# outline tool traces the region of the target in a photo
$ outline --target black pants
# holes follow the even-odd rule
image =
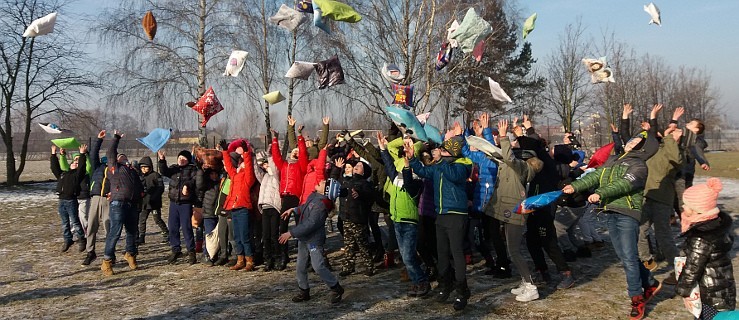
[[[267,207],[262,210],[262,221],[261,225],[262,229],[262,239],[264,250],[264,259],[267,260],[279,258],[280,247],[278,242],[280,218],[280,214],[276,208]]]
[[[284,212],[299,205],[300,201],[299,197],[292,195],[281,195],[282,207],[280,212]],[[289,259],[289,248],[288,243],[280,244],[282,258],[286,263]],[[288,231],[289,219],[280,219],[279,230],[280,234],[284,233]]]
[[[545,250],[549,257],[554,263],[559,272],[570,271],[569,267],[565,260],[561,250],[558,245],[556,231],[554,224],[553,206],[548,206],[529,214],[527,222],[526,240],[528,249],[534,263],[536,269],[540,271],[546,271],[548,269],[544,254]]]
[[[143,209],[139,215],[138,224],[139,238],[144,238],[146,231],[146,227],[147,219],[151,213],[153,217],[155,222],[160,229],[161,233],[168,233],[168,229],[166,224],[161,217],[161,209]]]
[[[487,215],[482,216],[483,227],[485,239],[489,245],[488,247],[492,247],[496,253],[496,267],[509,269],[511,262],[509,258],[505,241],[505,232],[502,225],[499,220]]]
[[[481,219],[478,217],[474,217],[470,216],[469,221],[466,232],[466,238],[464,244],[464,250],[465,254],[473,254],[473,249],[478,251],[486,260],[492,257],[491,250],[483,232],[483,227]]]
[[[437,216],[436,223],[436,230],[438,257],[437,269],[440,279],[440,286],[445,289],[451,289],[452,281],[457,285],[466,284],[466,266],[463,248],[465,233],[469,220],[467,215],[459,214],[446,214]],[[452,278],[452,268],[454,273]]]
[[[253,251],[253,257],[255,265],[262,265],[264,258],[264,252],[262,238],[263,238],[262,231],[262,214],[256,208],[253,210],[249,210],[249,229]]]
[[[379,225],[379,212],[371,212],[368,216],[369,221],[369,225],[370,231],[374,240],[374,244],[372,248],[374,251],[371,253],[376,254],[384,253],[384,247],[382,243],[381,232]]]
[[[437,258],[436,233],[436,227],[435,225],[436,221],[435,216],[419,216],[419,221],[417,250],[424,264],[428,267],[436,266]]]

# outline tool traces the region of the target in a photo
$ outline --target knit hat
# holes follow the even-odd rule
[[[330,178],[326,180],[326,182],[324,191],[324,195],[333,201],[334,200],[340,195],[341,184],[336,180],[331,178]]]
[[[461,156],[463,138],[460,136],[455,136],[443,142],[442,147],[445,150],[453,157],[458,158]]]
[[[192,160],[192,156],[191,152],[186,150],[183,150],[178,153],[178,159],[181,156],[186,157],[184,158],[188,159],[188,162],[191,162]]]
[[[720,209],[716,206],[719,193],[723,188],[721,181],[717,178],[711,177],[703,184],[695,185],[685,190],[683,196],[684,207],[692,209],[696,213],[692,214],[683,214],[681,220],[682,228],[682,232],[686,232],[691,226],[699,222],[710,220],[718,217]]]

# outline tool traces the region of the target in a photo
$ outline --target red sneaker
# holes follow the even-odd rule
[[[639,320],[643,318],[645,310],[646,302],[643,296],[639,295],[631,298],[631,305],[630,320]]]
[[[649,302],[660,290],[662,286],[662,283],[656,280],[654,281],[657,282],[653,284],[649,287],[644,289],[644,293],[643,295],[645,303]]]

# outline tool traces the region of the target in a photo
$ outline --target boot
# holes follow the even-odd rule
[[[92,261],[96,259],[96,254],[94,251],[92,252],[87,253],[86,257],[83,261],[81,265],[83,266],[87,266],[91,264]]]
[[[86,238],[83,237],[83,238],[78,239],[78,246],[79,252],[85,252],[86,248]]]
[[[201,253],[203,249],[203,242],[202,240],[199,240],[195,241],[195,252],[197,253]]]
[[[233,259],[231,259],[224,265],[229,268],[230,268],[236,265],[237,264],[237,260]]]
[[[288,254],[283,254],[278,265],[276,269],[279,271],[281,271],[286,270],[289,259],[290,258],[286,255]]]
[[[406,282],[410,281],[410,279],[406,268],[404,268],[400,270],[400,281],[402,282]]]
[[[383,264],[386,269],[388,269],[396,266],[394,256],[394,252],[392,251],[386,251],[384,255],[384,264]]]
[[[489,269],[494,269],[494,268],[496,264],[494,258],[489,254],[488,254],[484,256],[485,262],[485,267]]]
[[[188,255],[188,263],[191,265],[193,265],[197,263],[197,257],[195,252],[189,252]]]
[[[61,252],[66,252],[71,246],[73,242],[64,240],[65,241],[61,249]]]
[[[631,306],[630,319],[633,320],[639,320],[643,318],[645,311],[646,302],[645,301],[643,296],[642,295],[639,295],[631,297]]]
[[[237,257],[237,261],[235,265],[229,268],[231,270],[239,270],[243,269],[246,265],[245,259],[244,255],[238,255]]]
[[[442,303],[446,301],[449,297],[453,289],[452,281],[448,278],[452,275],[446,274],[441,274],[437,277],[439,279],[437,288],[438,292],[436,298],[436,302]]]
[[[101,266],[101,270],[102,270],[104,275],[107,276],[112,276],[114,273],[112,267],[112,260],[104,259]]]
[[[176,251],[178,252],[173,252],[169,255],[167,260],[169,264],[175,264],[178,258],[179,258],[182,256],[182,252],[180,251]]]
[[[310,289],[305,289],[299,288],[300,292],[295,296],[292,299],[292,301],[297,303],[310,300]]]
[[[251,256],[246,256],[245,259],[246,260],[245,267],[241,270],[246,271],[252,271],[254,268],[254,264],[253,257]]]
[[[274,258],[269,258],[268,261],[266,261],[263,271],[268,272],[274,270],[275,266],[275,262]]]
[[[340,302],[341,301],[344,290],[338,282],[335,286],[331,287],[331,293],[329,297],[330,299],[330,303],[332,304],[336,304]]]
[[[128,252],[126,252],[124,256],[124,258],[128,263],[130,269],[132,270],[136,270],[137,268],[137,264],[135,256],[131,254]]]
[[[457,297],[453,304],[453,309],[456,311],[460,311],[464,309],[468,304],[468,300],[471,294],[466,282],[466,281],[456,284]]]
[[[136,244],[139,245],[145,244],[145,235],[141,234],[142,235],[139,235],[137,239]]]
[[[229,262],[226,256],[224,254],[223,256],[218,258],[215,262],[214,264],[220,266],[226,265]]]

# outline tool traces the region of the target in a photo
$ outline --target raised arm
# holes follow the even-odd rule
[[[59,179],[63,171],[62,170],[60,166],[60,161],[56,153],[56,146],[52,145],[52,151],[50,157],[50,168],[52,172],[56,179]]]
[[[158,170],[160,174],[166,177],[171,178],[172,175],[175,174],[175,171],[167,166],[166,155],[164,151],[165,150],[160,150],[157,152],[158,158]],[[108,163],[110,163],[111,159],[109,157]]]
[[[224,168],[231,179],[233,179],[236,174],[236,170],[233,165],[232,162],[229,152],[224,150],[225,151],[221,151],[222,153]]]
[[[328,142],[329,133],[330,125],[330,119],[329,117],[325,117],[321,120],[323,120],[323,124],[322,131],[320,136],[318,146],[316,146],[320,149],[324,149]]]
[[[298,164],[301,169],[302,172],[307,172],[307,169],[309,161],[308,156],[309,158],[308,153],[305,141],[302,135],[302,134],[298,136],[298,150],[299,148]]]
[[[118,154],[117,152],[117,148],[121,138],[122,138],[123,134],[116,131],[118,130],[114,131],[114,137],[112,142],[108,149],[107,153],[107,157],[108,159],[107,164],[108,168],[114,169],[118,167],[117,158]]]
[[[106,130],[101,130],[98,135],[96,140],[93,143],[90,154],[89,159],[93,171],[97,169],[101,165],[99,153],[105,136]]]
[[[630,125],[630,121],[629,119],[630,115],[633,111],[633,107],[628,103],[623,105],[623,109],[619,129],[619,133],[621,137],[622,144],[624,144],[631,139]]]
[[[79,147],[79,150],[80,154],[78,160],[78,165],[76,173],[77,175],[78,181],[82,181],[87,174],[87,165],[86,154],[88,150],[88,145],[84,144]]]
[[[272,137],[273,135],[271,146],[271,157],[275,166],[279,169],[282,169],[284,164],[284,159],[283,159],[279,149],[279,145],[278,141],[277,132],[273,130],[272,131]]]
[[[288,152],[296,148],[297,146],[297,142],[295,129],[296,121],[292,116],[288,116],[287,120],[288,120],[287,132],[288,144],[288,148],[289,148]]]

